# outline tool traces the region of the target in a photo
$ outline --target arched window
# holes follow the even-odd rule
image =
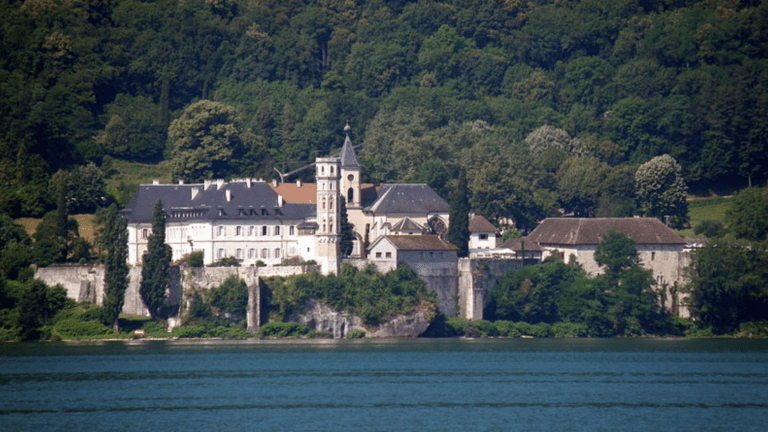
[[[250,250],[249,248],[248,258],[251,259],[256,258],[256,253],[255,249],[251,248]]]
[[[332,197],[330,198],[329,199],[329,210],[333,210],[333,197]]]
[[[354,190],[353,188],[349,188],[347,192],[347,203],[352,203],[354,200]]]

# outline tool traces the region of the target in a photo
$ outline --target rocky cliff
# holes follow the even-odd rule
[[[295,320],[305,325],[312,330],[325,332],[333,334],[334,338],[341,338],[358,331],[364,331],[367,337],[379,338],[398,337],[416,337],[426,330],[434,316],[434,311],[427,308],[420,308],[410,313],[398,316],[387,322],[375,327],[366,327],[360,317],[350,313],[336,311],[321,303],[310,300],[306,308]]]

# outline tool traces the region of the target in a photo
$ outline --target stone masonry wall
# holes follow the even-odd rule
[[[483,320],[483,310],[490,300],[490,292],[509,270],[521,268],[523,263],[519,260],[501,259],[477,259],[461,258],[459,262],[459,288],[458,305],[460,317],[471,320]]]

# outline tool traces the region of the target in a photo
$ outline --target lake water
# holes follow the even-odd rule
[[[587,340],[457,339],[437,340],[409,339],[403,340],[303,341],[284,342],[264,341],[157,341],[74,343],[0,344],[0,431],[210,431],[233,430],[340,431],[444,431],[449,430],[520,431],[768,431],[768,340]]]

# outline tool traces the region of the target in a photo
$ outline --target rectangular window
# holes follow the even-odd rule
[[[241,236],[242,234],[242,228],[241,226],[237,226],[236,229],[236,236]]]
[[[266,236],[268,231],[268,227],[266,226],[262,226],[262,234],[260,235],[265,236]]]
[[[274,229],[274,234],[275,236],[279,236],[280,234],[280,226],[276,226]]]
[[[382,256],[381,252],[376,252],[376,258],[381,258]]]
[[[261,258],[269,258],[269,250],[267,248],[263,248],[261,252]]]
[[[249,248],[249,253],[248,255],[249,259],[253,259],[256,258],[256,253],[255,249],[251,248],[250,250]]]
[[[280,258],[281,256],[281,250],[278,248],[277,247],[274,251],[275,255],[274,254],[274,258]]]
[[[224,234],[224,227],[222,226],[218,226],[217,229],[217,236],[223,236]]]
[[[289,235],[293,236],[295,234],[294,229],[295,227],[294,226],[290,226],[289,229]]]
[[[253,236],[254,231],[254,227],[250,225],[248,235],[251,236]]]
[[[386,258],[391,258],[392,256],[391,252],[386,252]]]
[[[242,249],[238,248],[236,251],[236,258],[239,259],[243,259],[243,253]]]
[[[217,252],[217,258],[219,259],[224,258],[224,250],[223,248],[219,248]]]
[[[486,240],[488,239],[488,235],[486,234],[480,234],[479,237],[480,240]]]

